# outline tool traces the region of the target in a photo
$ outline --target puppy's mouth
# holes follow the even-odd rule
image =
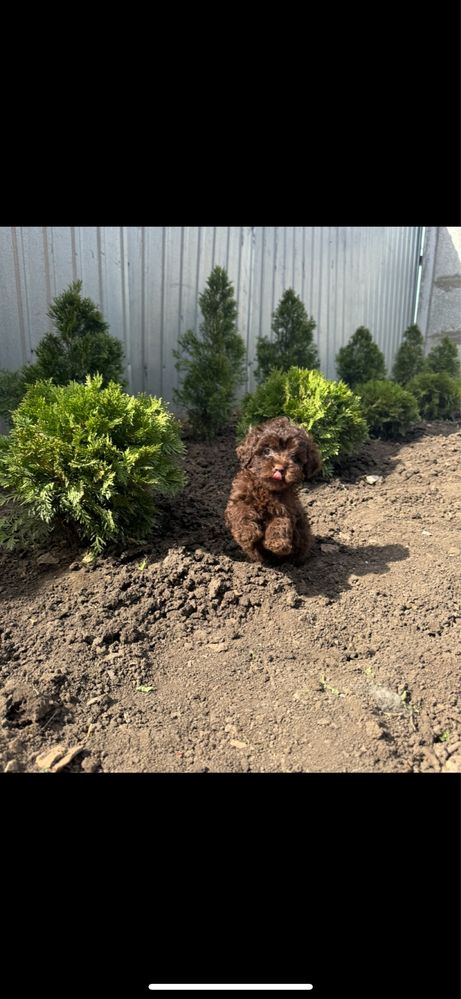
[[[283,481],[284,479],[284,474],[283,472],[279,470],[275,470],[272,475],[272,478],[278,481]]]

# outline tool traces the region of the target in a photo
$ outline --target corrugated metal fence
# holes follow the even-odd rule
[[[405,328],[413,321],[421,237],[420,227],[0,227],[0,366],[13,370],[34,359],[33,349],[51,326],[46,314],[51,300],[77,277],[83,279],[83,293],[99,304],[114,336],[124,343],[130,391],[149,391],[170,401],[177,378],[172,351],[181,332],[189,328],[198,329],[200,318],[198,296],[215,264],[225,267],[234,286],[238,305],[239,330],[248,348],[248,389],[255,387],[252,369],[257,335],[271,335],[271,315],[286,287],[294,287],[318,325],[315,333],[323,372],[330,378],[336,377],[335,354],[360,324],[369,327],[390,366]]]

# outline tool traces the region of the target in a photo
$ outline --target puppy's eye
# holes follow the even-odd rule
[[[269,447],[265,447],[262,452],[263,456],[268,457],[272,453],[270,448]]]

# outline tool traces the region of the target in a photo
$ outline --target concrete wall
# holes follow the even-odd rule
[[[426,339],[426,352],[438,344],[444,335],[448,335],[457,345],[461,357],[461,227],[427,227],[425,234],[420,292],[417,314],[417,322]]]

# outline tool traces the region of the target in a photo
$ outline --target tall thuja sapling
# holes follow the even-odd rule
[[[338,351],[336,359],[337,376],[352,388],[361,383],[370,379],[385,379],[386,373],[384,355],[373,340],[371,332],[366,327],[360,326],[351,337],[349,343]]]
[[[56,297],[49,308],[48,315],[53,322],[56,332],[50,332],[43,337],[36,350],[37,362],[25,369],[26,382],[52,378],[56,384],[63,385],[70,381],[84,382],[88,374],[101,374],[104,386],[113,380],[123,385],[123,348],[121,342],[108,334],[109,327],[100,310],[91,299],[82,297],[81,292],[82,284],[81,280],[75,280],[63,293]]]
[[[316,324],[313,318],[309,317],[302,301],[291,287],[284,292],[278,305],[272,316],[272,325],[273,339],[258,337],[256,347],[257,367],[255,373],[258,382],[262,382],[272,370],[288,371],[290,367],[297,366],[306,369],[319,369],[318,351],[313,339],[313,334]]]
[[[121,342],[109,334],[109,327],[97,305],[91,299],[82,297],[82,281],[76,280],[54,299],[48,311],[48,317],[53,321],[54,331],[48,332],[40,341],[36,349],[36,362],[25,366],[16,372],[0,371],[0,415],[9,420],[11,414],[19,404],[29,386],[40,380],[51,380],[58,385],[64,385],[71,381],[84,382],[87,375],[101,374],[104,386],[113,381],[125,385],[123,378],[123,348]]]
[[[444,373],[459,379],[461,366],[458,353],[458,349],[455,343],[449,336],[445,335],[439,344],[431,349],[426,358],[426,369],[431,372],[436,373]]]
[[[395,357],[392,375],[394,381],[404,386],[416,375],[425,370],[424,343],[424,337],[416,324],[411,324],[404,333],[402,341]]]
[[[174,391],[174,400],[186,409],[193,432],[198,436],[210,439],[230,421],[238,387],[244,380],[245,345],[237,330],[237,306],[234,296],[234,289],[225,270],[217,265],[210,274],[205,289],[198,298],[202,316],[199,335],[190,329],[178,338],[178,350],[173,351],[178,371],[183,377],[179,388]]]

